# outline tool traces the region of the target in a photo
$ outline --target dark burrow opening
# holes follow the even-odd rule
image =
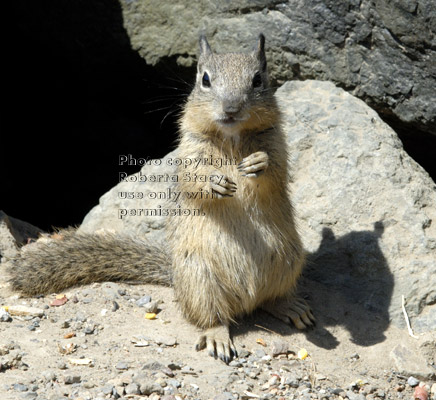
[[[27,3],[23,5],[19,2],[14,4],[15,20],[20,21],[10,39],[9,66],[4,96],[7,102],[4,111],[1,147],[2,197],[0,207],[8,215],[31,223],[45,230],[79,224],[90,209],[98,203],[99,197],[119,182],[119,172],[135,173],[139,166],[119,166],[119,155],[131,155],[135,158],[153,159],[162,157],[175,147],[177,127],[177,115],[195,77],[195,68],[177,68],[175,59],[168,59],[155,66],[150,66],[132,49],[123,25],[121,10],[118,1],[90,2],[80,0],[76,2],[60,1],[58,5]]]
[[[90,209],[98,203],[99,197],[118,183],[118,172],[137,173],[138,166],[124,167],[118,166],[119,156],[131,154],[135,158],[160,158],[175,147],[178,113],[194,79],[195,68],[182,68],[176,65],[176,57],[166,60],[155,66],[149,66],[131,47],[123,25],[121,10],[118,1],[90,2],[83,0],[72,2],[60,1],[56,5],[14,2],[11,18],[19,22],[10,36],[5,79],[1,147],[2,194],[0,208],[11,216],[31,223],[45,230],[79,224]],[[387,120],[400,135],[409,154],[435,178],[434,150],[436,146],[436,136],[418,132],[394,120]]]
[[[381,117],[398,135],[403,144],[405,151],[428,172],[432,178],[436,183],[436,132],[430,133],[423,131],[413,124],[406,123],[391,115],[385,115],[381,114]]]

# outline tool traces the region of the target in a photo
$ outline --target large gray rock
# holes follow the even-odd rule
[[[332,310],[339,300],[359,305],[358,314],[351,318],[349,328],[369,338],[371,328],[358,323],[369,313],[377,314],[384,318],[388,315],[396,325],[405,326],[401,308],[401,295],[405,296],[408,312],[417,331],[436,329],[436,197],[436,186],[429,176],[404,150],[395,132],[384,123],[375,112],[359,100],[328,82],[307,81],[303,82],[288,82],[278,90],[277,97],[285,115],[285,129],[288,134],[293,174],[292,196],[298,215],[304,244],[309,253],[307,276],[314,283],[313,292],[317,286],[330,291],[330,296],[323,302],[319,299],[320,305]]]
[[[12,257],[18,252],[19,247],[28,243],[30,239],[35,239],[44,231],[28,223],[9,216],[0,209],[0,259]]]
[[[436,103],[433,98],[436,91],[436,38],[436,6],[434,0],[402,0],[389,2],[382,0],[343,1],[297,0],[280,1],[268,0],[217,2],[201,0],[194,3],[184,0],[153,2],[149,0],[119,0],[123,10],[124,25],[130,37],[132,46],[147,62],[153,65],[168,57],[175,57],[180,65],[191,66],[197,51],[197,40],[199,32],[206,32],[215,50],[222,51],[232,51],[251,48],[259,31],[267,35],[270,66],[273,78],[280,82],[294,78],[305,79],[332,80],[388,115],[393,114],[403,121],[414,123],[424,130],[436,134]]]
[[[395,365],[397,371],[403,375],[408,377],[412,376],[416,378],[423,379],[428,379],[434,377],[436,373],[434,368],[430,367],[425,359],[419,352],[413,351],[409,348],[403,344],[399,344],[391,350],[390,357],[393,361]]]
[[[163,208],[167,209],[172,207],[173,202],[171,189],[173,185],[170,177],[175,174],[175,169],[171,167],[172,160],[177,159],[176,150],[159,160],[151,160],[150,164],[144,165],[140,172],[129,176],[124,180],[120,179],[120,183],[100,198],[99,204],[86,215],[79,229],[84,232],[93,232],[103,229],[136,234],[156,240],[164,240],[163,228],[166,220],[163,216],[159,215],[159,210]],[[123,175],[123,169],[121,165],[119,173]],[[167,180],[164,175],[168,174]],[[157,178],[162,175],[161,179]]]
[[[314,309],[322,316],[320,325],[346,324],[355,342],[369,344],[382,340],[390,319],[397,325],[405,326],[401,310],[401,295],[405,296],[409,315],[416,331],[436,330],[436,186],[426,172],[405,153],[395,133],[364,103],[328,82],[307,81],[303,82],[288,82],[278,90],[277,97],[284,113],[284,127],[288,135],[292,168],[292,197],[297,211],[300,230],[308,254],[308,264],[301,287],[312,299]],[[120,210],[172,208],[171,201],[149,199],[159,192],[164,197],[172,187],[169,182],[128,183],[122,182],[101,198],[100,203],[85,219],[81,229],[91,231],[102,228],[149,236],[163,241],[162,228],[166,218],[154,216],[120,216]],[[173,152],[160,161],[161,166],[145,166],[140,173],[147,177],[174,173],[174,168],[167,164],[176,159],[177,153]],[[143,192],[145,200],[120,200],[119,192]],[[327,337],[324,346],[334,346],[334,339]]]

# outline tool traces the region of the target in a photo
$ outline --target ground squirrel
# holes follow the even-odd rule
[[[209,177],[205,182],[185,182],[179,178],[178,188],[181,192],[208,191],[213,195],[202,199],[180,196],[179,205],[187,209],[200,209],[204,215],[169,218],[166,227],[168,239],[166,248],[138,238],[113,234],[96,235],[80,233],[70,230],[61,231],[54,240],[40,240],[24,248],[12,262],[10,283],[14,289],[28,295],[56,292],[73,285],[110,280],[136,280],[173,286],[183,315],[203,331],[196,344],[196,350],[207,348],[209,354],[228,363],[236,353],[229,331],[229,325],[238,317],[261,307],[286,322],[292,322],[300,329],[313,324],[313,315],[304,301],[295,297],[296,282],[301,273],[304,261],[304,252],[295,225],[292,206],[287,192],[288,176],[286,141],[282,131],[280,113],[268,81],[263,35],[259,35],[257,49],[248,54],[238,53],[214,54],[205,37],[201,36],[196,83],[184,106],[180,121],[178,157],[187,159],[204,158],[219,160],[232,159],[237,161],[217,168],[212,165],[191,165],[187,171]],[[180,167],[178,175],[188,172]]]

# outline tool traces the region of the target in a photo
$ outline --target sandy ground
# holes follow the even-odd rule
[[[359,317],[343,304],[336,304],[344,316],[342,321],[336,312],[328,312],[332,305],[325,301],[321,310],[313,309],[318,323],[313,330],[302,332],[277,320],[261,311],[247,317],[231,330],[240,358],[228,365],[209,356],[206,351],[195,352],[193,346],[199,331],[183,319],[173,295],[172,289],[151,285],[135,285],[123,283],[102,283],[73,288],[65,292],[68,301],[62,306],[50,306],[56,294],[38,298],[20,298],[9,290],[4,271],[0,271],[0,306],[25,305],[42,309],[44,313],[41,318],[12,316],[12,322],[0,322],[0,399],[99,399],[110,398],[193,399],[241,399],[245,398],[320,399],[411,399],[415,389],[406,382],[410,377],[399,370],[390,354],[395,347],[402,344],[413,353],[425,357],[430,363],[434,354],[430,344],[435,341],[436,336],[431,334],[420,335],[417,339],[410,337],[406,331],[386,324],[382,321],[363,319],[369,326],[360,333],[350,328],[354,318],[358,327]],[[145,319],[145,309],[137,305],[136,301],[147,294],[160,305],[155,319]],[[430,378],[416,378],[430,390],[433,383]],[[310,355],[303,360],[298,357],[298,352],[305,348]],[[320,304],[317,295],[308,296],[313,305]],[[279,345],[286,348],[281,355],[273,355]]]

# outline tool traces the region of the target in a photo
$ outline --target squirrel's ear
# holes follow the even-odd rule
[[[200,35],[199,42],[200,52],[200,56],[212,54],[212,51],[207,40],[205,35]]]
[[[260,62],[262,72],[266,71],[266,67],[267,63],[266,64],[265,47],[265,37],[261,32],[258,39],[258,44],[256,52],[256,54]]]

